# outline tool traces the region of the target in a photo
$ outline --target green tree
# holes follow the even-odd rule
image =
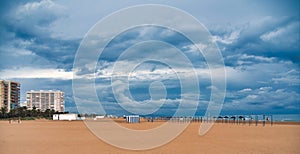
[[[0,118],[6,118],[7,117],[7,113],[5,112],[7,112],[6,108],[2,107],[1,110],[1,116],[0,114],[1,117]]]
[[[31,111],[31,117],[36,117],[37,115],[37,111],[35,106],[34,105]]]
[[[18,113],[19,118],[20,117],[24,117],[23,118],[27,116],[27,108],[25,105],[24,107],[20,107],[17,109]]]

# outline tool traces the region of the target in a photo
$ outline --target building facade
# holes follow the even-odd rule
[[[12,109],[16,108],[19,106],[20,94],[20,83],[8,80],[0,80],[0,108],[5,108],[6,110],[6,112],[8,112]]]
[[[33,91],[33,90],[26,93],[27,108],[29,109],[33,109],[33,107],[36,107],[36,109],[40,109],[41,111],[45,111],[46,109],[50,109],[50,110],[54,109],[56,111],[60,112],[64,112],[65,107],[64,104],[64,92],[58,91],[42,91],[44,90],[37,91]]]

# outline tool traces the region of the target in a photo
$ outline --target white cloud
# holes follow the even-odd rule
[[[260,56],[251,55],[243,54],[241,55],[240,55],[239,59],[242,60],[256,60],[262,62],[274,62],[275,60],[275,58],[270,57],[272,58]]]
[[[25,68],[20,68],[12,69],[6,70],[8,69],[2,70],[0,72],[0,78],[6,79],[15,78],[48,78],[61,79],[68,80],[73,79],[73,72],[69,71],[69,72],[62,69],[57,69],[47,68],[41,69],[43,68],[37,68],[27,67]]]
[[[273,87],[260,87],[259,90],[259,92],[267,92],[273,89],[271,88]]]
[[[295,39],[299,41],[299,35],[294,35],[292,34],[298,31],[299,33],[299,21],[296,22],[293,22],[283,27],[279,27],[271,31],[269,31],[260,36],[260,40],[261,38],[263,41],[275,43],[281,43],[278,41],[281,41],[288,40],[289,42],[293,40],[290,39]],[[295,37],[289,38],[292,36],[296,36],[296,38]]]
[[[253,90],[250,88],[247,88],[237,91],[242,93],[246,92],[251,92]]]
[[[254,100],[259,96],[255,95],[249,95],[245,98],[248,100]]]
[[[219,36],[217,35],[213,36],[213,40],[214,42],[218,42],[228,45],[233,43],[239,38],[240,32],[241,31],[232,31],[231,33],[224,36]]]
[[[39,2],[34,2],[24,4],[26,5],[20,6],[18,11],[21,13],[23,13],[29,11],[36,10],[42,8],[51,8],[55,6],[56,6],[52,1],[48,0],[43,0]]]
[[[300,74],[299,70],[295,69],[289,69],[291,70],[287,70],[285,71],[279,72],[272,77],[271,81],[273,81],[273,83],[278,84],[284,84],[298,86],[300,85]]]

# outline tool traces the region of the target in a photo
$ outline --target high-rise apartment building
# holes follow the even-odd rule
[[[42,90],[38,91],[34,91],[32,90],[26,93],[27,108],[29,109],[33,109],[33,107],[36,107],[36,109],[41,109],[39,110],[44,111],[47,109],[54,109],[55,111],[64,112],[64,92],[58,91],[51,91],[53,90],[47,91]]]
[[[8,80],[0,80],[0,108],[5,108],[8,113],[11,109],[17,108],[19,106],[20,94],[20,83]]]

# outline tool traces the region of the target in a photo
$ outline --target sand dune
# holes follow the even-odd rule
[[[191,153],[241,153],[300,153],[300,125],[286,125],[276,124],[272,126],[268,125],[264,127],[262,125],[256,126],[225,124],[215,124],[211,130],[205,136],[198,136],[198,130],[200,123],[191,123],[187,129],[178,137],[171,142],[160,147],[154,149],[143,151],[134,151],[117,148],[102,141],[95,136],[90,132],[82,121],[58,121],[36,120],[34,121],[24,121],[20,124],[15,123],[10,124],[6,121],[0,121],[0,153],[20,153],[24,154],[31,153],[92,153],[117,154],[130,153],[154,154],[175,153],[173,154]],[[133,124],[119,123],[124,126],[135,129],[147,129],[158,126],[163,122],[156,122],[152,123],[144,122],[137,124]]]

